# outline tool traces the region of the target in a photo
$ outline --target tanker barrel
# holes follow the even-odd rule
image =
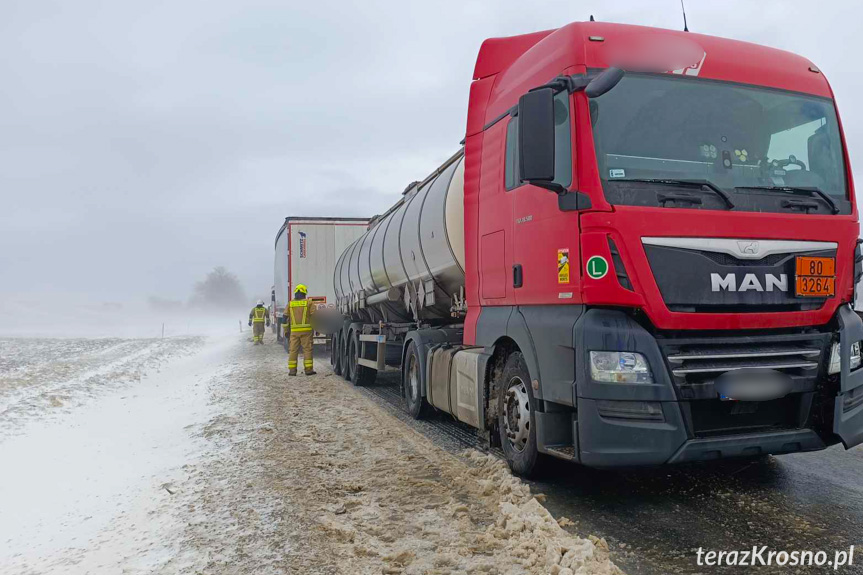
[[[337,262],[334,279],[340,307],[356,321],[384,319],[388,321],[450,320],[453,303],[452,297],[463,289],[465,281],[464,248],[464,150],[455,154],[423,181],[411,184],[395,205],[373,221],[366,233],[345,250]]]

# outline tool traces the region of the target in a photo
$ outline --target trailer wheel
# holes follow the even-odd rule
[[[351,364],[349,354],[349,341],[353,333],[342,329],[340,341],[341,375],[347,381],[351,381]]]
[[[349,350],[350,380],[354,386],[366,386],[374,384],[377,374],[377,370],[358,364],[360,344],[358,332],[354,331],[349,339]]]
[[[532,393],[530,376],[522,352],[513,352],[507,359],[503,370],[498,398],[498,427],[501,444],[508,464],[513,473],[519,476],[528,477],[535,474],[541,465],[543,456],[538,452],[536,435],[535,412],[535,401]]]
[[[332,333],[331,340],[331,363],[333,370],[336,375],[341,375],[342,371],[341,354],[341,341],[340,332]]]
[[[421,383],[421,376],[420,371],[422,368],[415,342],[411,341],[408,346],[402,371],[402,382],[407,412],[415,419],[421,419],[428,413],[428,405],[422,394]]]

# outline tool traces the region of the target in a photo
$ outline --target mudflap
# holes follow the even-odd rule
[[[834,411],[834,433],[839,437],[846,449],[853,447],[863,442],[863,369],[858,368],[852,373],[850,369],[850,361],[851,345],[855,342],[863,340],[863,320],[847,305],[839,308],[838,314],[840,341],[841,370],[840,375],[840,390],[835,400]]]

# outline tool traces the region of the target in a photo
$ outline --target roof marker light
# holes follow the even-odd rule
[[[809,67],[809,71],[813,72],[814,73],[820,73],[820,70],[816,67],[814,65]]]

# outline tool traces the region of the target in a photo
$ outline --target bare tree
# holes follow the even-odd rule
[[[192,300],[193,305],[207,307],[213,309],[228,309],[246,305],[248,302],[244,291],[237,276],[220,265],[208,273],[205,279],[196,283]]]

